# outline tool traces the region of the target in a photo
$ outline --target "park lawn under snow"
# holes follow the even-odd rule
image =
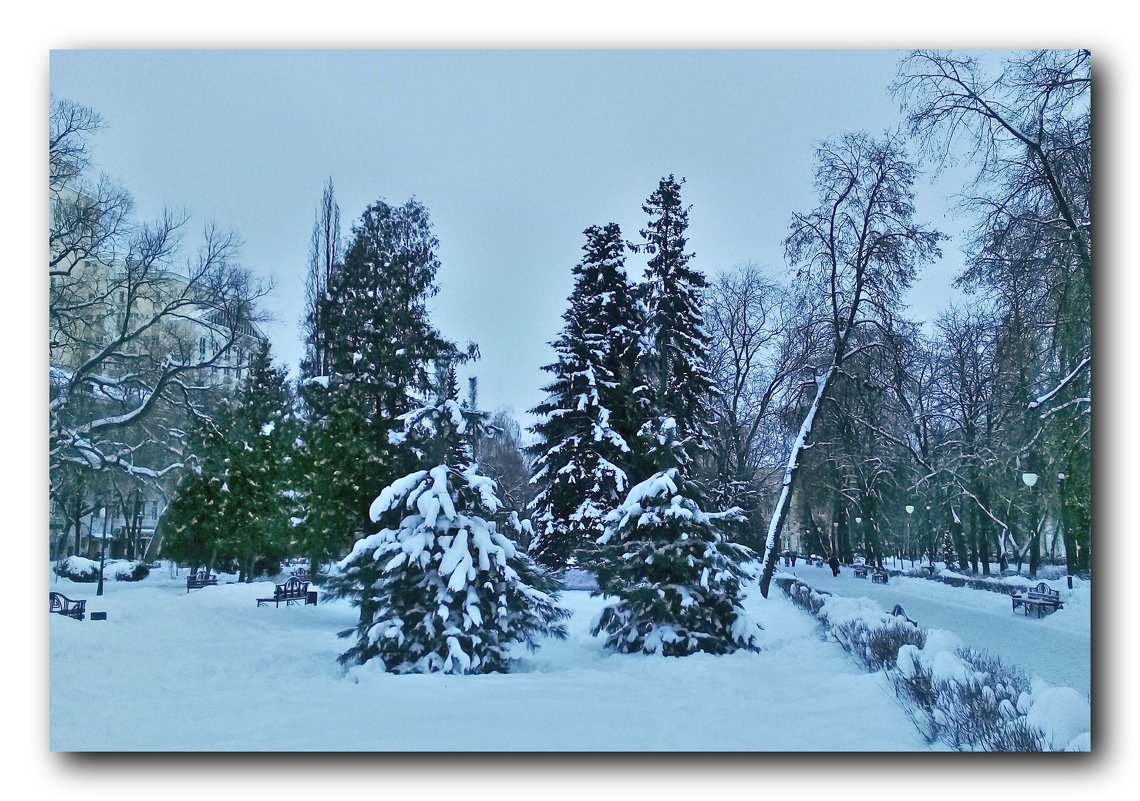
[[[95,585],[52,579],[50,587],[74,599],[88,598],[87,611],[108,611],[108,621],[78,621],[50,614],[50,744],[54,751],[671,751],[877,751],[929,749],[880,676],[862,671],[835,642],[821,639],[819,626],[775,589],[766,601],[755,590],[744,606],[763,624],[761,652],[679,657],[608,654],[588,631],[590,621],[606,601],[582,591],[565,591],[561,603],[573,612],[566,641],[548,641],[513,673],[469,676],[386,674],[374,663],[344,672],[335,659],[349,644],[335,635],[355,622],[356,612],[344,601],[308,606],[256,607],[256,599],[272,594],[272,583],[226,584],[186,593],[185,574],[172,579],[164,568],[139,583],[108,582],[103,597],[95,598]]]

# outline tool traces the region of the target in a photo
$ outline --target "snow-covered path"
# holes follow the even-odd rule
[[[88,611],[108,610],[108,621],[78,621],[50,615],[50,741],[52,750],[511,751],[719,751],[883,751],[928,749],[879,676],[862,672],[834,642],[822,640],[811,618],[778,594],[746,603],[764,625],[763,652],[678,658],[606,654],[587,626],[604,601],[579,591],[564,593],[563,603],[574,612],[567,641],[547,643],[514,674],[478,676],[393,676],[365,665],[345,677],[334,660],[346,645],[334,633],[353,624],[354,611],[344,602],[290,608],[256,607],[255,598],[273,589],[269,583],[223,585],[185,593],[185,578],[152,577],[138,584],[110,582],[102,598],[94,598],[94,585],[53,582],[51,587],[73,598],[89,598]]]
[[[946,629],[958,635],[967,646],[990,651],[1032,676],[1037,675],[1056,685],[1070,687],[1087,696],[1091,694],[1091,647],[1090,594],[1087,589],[1077,590],[1070,596],[1062,589],[1064,608],[1040,619],[1013,612],[1009,596],[1000,593],[950,586],[937,581],[892,575],[887,585],[874,584],[868,579],[856,579],[850,567],[843,567],[839,577],[833,577],[829,568],[798,566],[794,569],[780,568],[816,588],[847,596],[871,598],[889,611],[897,603],[903,606],[908,616],[925,628]],[[1050,582],[1058,587],[1062,582]]]

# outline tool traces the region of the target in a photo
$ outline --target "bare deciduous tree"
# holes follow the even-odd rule
[[[814,315],[811,323],[825,343],[813,359],[815,392],[789,453],[780,491],[767,531],[760,589],[766,598],[775,564],[780,535],[786,519],[802,451],[809,447],[814,421],[839,372],[855,354],[883,345],[883,339],[891,333],[904,291],[914,279],[917,267],[939,254],[940,234],[915,224],[912,187],[915,173],[895,136],[877,140],[863,134],[850,134],[820,146],[815,181],[821,204],[810,213],[794,215],[786,245],[789,261],[800,266],[797,275],[798,292]]]
[[[86,182],[88,139],[98,126],[98,114],[62,100],[52,105],[50,140],[49,339],[51,365],[49,458],[54,493],[64,465],[84,471],[114,470],[138,478],[156,480],[181,467],[179,421],[203,413],[202,400],[209,370],[229,360],[229,352],[242,336],[250,336],[256,316],[254,302],[266,292],[236,260],[239,241],[235,235],[208,225],[196,254],[183,257],[182,240],[188,217],[166,211],[157,221],[140,226],[130,222],[131,196],[106,178]]]

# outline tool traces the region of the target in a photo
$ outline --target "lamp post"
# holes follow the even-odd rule
[[[1038,552],[1039,548],[1038,515],[1037,511],[1036,494],[1032,491],[1039,478],[1037,474],[1032,472],[1023,472],[1021,476],[1023,482],[1030,490],[1030,508],[1029,512],[1031,529],[1029,549],[1029,559],[1030,577],[1035,579],[1039,560]]]
[[[1060,472],[1056,475],[1059,483],[1059,498],[1058,521],[1061,525],[1062,536],[1065,553],[1067,580],[1068,588],[1072,590],[1072,579],[1076,562],[1076,551],[1075,542],[1069,527],[1064,524],[1065,494],[1063,484],[1067,477],[1066,473]]]
[[[911,567],[914,567],[914,561],[912,556],[910,553],[910,539],[909,528],[911,515],[913,514],[915,507],[909,504],[904,507],[907,514],[905,532],[905,550],[911,562]]]
[[[933,535],[934,529],[931,518],[931,505],[925,505],[925,520],[924,524],[927,532],[926,536],[930,536],[929,545],[929,550],[927,553],[929,565],[933,568],[934,562],[934,552],[936,549],[936,545],[933,540]]]
[[[102,509],[103,521],[103,528],[101,542],[100,552],[99,575],[96,596],[102,596],[104,587],[104,574],[106,550],[107,534],[109,519],[109,510],[105,504]]]

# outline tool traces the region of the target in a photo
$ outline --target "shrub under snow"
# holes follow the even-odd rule
[[[775,581],[795,604],[812,612],[836,639],[863,664],[873,670],[886,669],[897,694],[908,704],[912,718],[930,740],[939,740],[962,751],[1084,751],[1090,748],[1090,702],[1070,687],[1053,687],[1041,679],[1028,680],[1018,670],[986,652],[965,648],[955,635],[941,630],[923,631],[907,621],[885,613],[868,598],[846,598],[819,592],[792,577],[780,575]]]
[[[76,582],[87,583],[98,581],[99,565],[98,561],[72,555],[56,562],[53,569],[56,575]]]
[[[98,581],[99,573],[99,561],[77,556],[70,556],[56,563],[52,569],[59,576],[80,583],[90,583]],[[150,571],[144,562],[140,561],[108,560],[104,566],[104,580],[137,581],[146,578]]]

